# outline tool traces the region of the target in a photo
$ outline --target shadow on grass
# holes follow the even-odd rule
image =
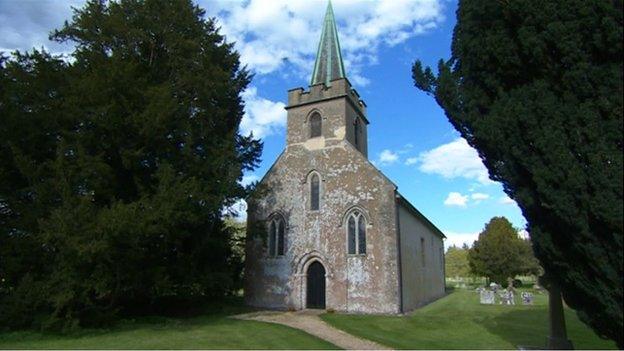
[[[526,308],[512,310],[478,322],[492,333],[504,339],[513,345],[531,348],[542,348],[546,347],[546,341],[549,334],[548,317],[548,312],[547,308]],[[589,328],[577,319],[573,311],[566,309],[566,325],[568,336],[576,349],[618,349],[613,341],[600,338]]]
[[[495,317],[485,319],[479,322],[482,325],[491,333],[500,337],[515,346],[520,346],[540,348],[544,348],[548,330],[547,326],[544,322],[548,318],[546,309],[532,309],[513,310],[493,316]]]
[[[155,331],[164,330],[185,330],[192,326],[219,324],[234,324],[238,321],[226,317],[237,314],[252,312],[257,310],[245,305],[242,297],[232,296],[218,301],[212,301],[200,303],[194,308],[177,311],[164,311],[134,315],[120,314],[118,318],[108,324],[96,327],[79,327],[65,331],[55,330],[23,329],[17,330],[6,330],[0,331],[0,342],[4,339],[10,339],[14,336],[21,338],[27,336],[37,336],[43,338],[59,337],[64,338],[77,338],[99,336],[114,332],[129,332],[140,329],[146,329]]]

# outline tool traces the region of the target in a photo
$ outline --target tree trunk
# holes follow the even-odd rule
[[[549,289],[549,312],[550,334],[547,339],[547,349],[573,349],[573,346],[571,342],[567,337],[566,326],[564,317],[564,313],[561,295],[559,287],[551,283]]]

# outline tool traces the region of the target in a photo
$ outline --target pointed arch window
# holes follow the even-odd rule
[[[310,138],[320,137],[322,134],[322,119],[319,113],[315,112],[316,113],[313,113],[309,120],[310,130]]]
[[[353,211],[347,218],[347,246],[348,254],[366,254],[366,218],[361,212],[357,211]]]
[[[270,257],[283,256],[285,251],[285,222],[281,215],[276,215],[270,219],[269,223],[268,244],[268,252]]]
[[[313,173],[310,178],[310,210],[315,211],[320,209],[320,178],[318,174],[314,173]]]

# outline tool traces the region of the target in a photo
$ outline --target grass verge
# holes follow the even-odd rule
[[[335,327],[357,336],[364,338],[398,349],[517,349],[518,345],[544,348],[548,331],[547,295],[535,295],[535,304],[531,306],[480,305],[478,293],[467,290],[457,290],[449,295],[406,316],[374,316],[339,314],[325,314],[320,317]],[[613,341],[601,339],[590,329],[578,319],[574,311],[566,308],[565,313],[568,335],[576,349],[618,349]]]

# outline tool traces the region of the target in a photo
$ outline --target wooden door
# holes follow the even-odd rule
[[[307,289],[306,308],[323,309],[325,308],[325,295],[326,291],[325,270],[321,262],[315,261],[308,267],[307,274]]]

